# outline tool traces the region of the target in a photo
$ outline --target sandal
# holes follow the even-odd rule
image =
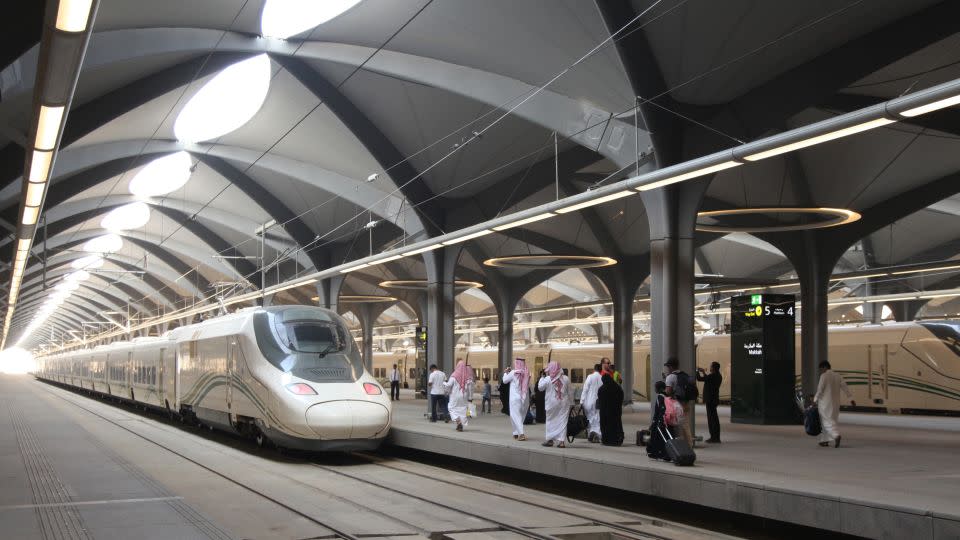
[[[513,435],[513,439],[516,440],[518,440],[518,435],[514,434],[516,435]]]
[[[542,444],[542,446],[547,447],[552,447],[554,443],[552,440],[547,440],[549,441],[544,441]]]
[[[566,448],[566,446],[564,442],[562,441],[557,444],[558,449],[559,448]]]
[[[526,436],[521,434],[522,435],[519,435],[517,440],[520,441],[525,441],[527,440]]]

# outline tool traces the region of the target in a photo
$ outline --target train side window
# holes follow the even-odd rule
[[[482,378],[490,378],[491,374],[491,370],[488,368],[482,368],[481,370]]]
[[[416,369],[414,368],[410,368],[409,371],[409,378],[416,378]]]
[[[574,368],[570,370],[570,379],[571,383],[583,383],[584,379],[584,370],[581,368]]]

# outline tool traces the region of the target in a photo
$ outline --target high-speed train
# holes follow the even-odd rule
[[[908,414],[941,414],[960,415],[960,321],[924,321],[861,326],[839,326],[829,328],[829,359],[834,370],[841,374],[853,393],[860,410]],[[552,359],[568,370],[572,385],[578,390],[585,376],[602,357],[613,358],[613,344],[560,345],[552,344],[537,344],[524,347],[515,347],[515,356],[524,358],[536,374]],[[730,400],[730,335],[703,335],[696,338],[696,365],[705,369],[714,361],[719,362],[724,379],[721,389],[721,401]],[[639,340],[633,347],[634,383],[634,400],[647,400],[651,369],[649,340]],[[477,385],[484,376],[495,383],[498,376],[497,347],[458,351],[456,356],[465,358],[474,369]],[[409,379],[414,376],[414,353],[404,350],[374,355],[374,372],[387,374],[394,363],[406,367],[404,373]],[[800,372],[800,333],[795,339],[797,380]],[[658,378],[662,375],[658,371],[653,375]]]
[[[172,330],[160,337],[143,338],[38,358],[38,378],[168,411],[182,419],[247,435],[262,445],[268,440],[281,447],[309,450],[367,450],[377,448],[389,432],[392,412],[390,400],[379,383],[364,368],[359,351],[344,320],[331,310],[306,306],[249,307],[234,313]]]

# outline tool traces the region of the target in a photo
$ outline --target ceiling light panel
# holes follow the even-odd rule
[[[128,188],[133,195],[143,198],[165,195],[179,189],[185,185],[191,176],[192,161],[189,153],[182,151],[154,160],[144,167],[130,182]]]
[[[86,242],[83,246],[83,251],[94,253],[110,253],[118,251],[123,247],[123,241],[121,237],[115,234],[106,234],[92,239]]]
[[[177,139],[187,143],[196,143],[216,139],[233,131],[244,125],[260,110],[269,90],[271,74],[271,62],[265,53],[234,64],[224,69],[203,86],[186,104],[175,121],[174,132]]]
[[[85,30],[87,26],[92,5],[92,0],[60,0],[57,15],[55,26],[59,30],[67,32],[81,32]]]
[[[309,30],[338,16],[358,4],[360,0],[266,0],[261,16],[261,34],[265,37],[271,37],[285,39]]]
[[[46,151],[34,150],[31,159],[31,165],[29,175],[29,182],[34,183],[44,183],[48,180],[53,155],[53,151]]]
[[[116,208],[107,214],[101,221],[101,227],[108,230],[115,231],[120,231],[139,228],[144,226],[150,219],[150,210],[148,205],[142,202],[134,202]]]
[[[568,213],[592,206],[633,195],[636,193],[628,190],[611,194],[606,196],[576,204],[563,208],[557,210],[557,213]]]

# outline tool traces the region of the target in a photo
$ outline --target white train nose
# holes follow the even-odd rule
[[[309,427],[323,440],[334,440],[352,438],[369,438],[384,434],[389,422],[389,410],[379,403],[353,400],[339,400],[316,404],[308,408],[306,412],[306,421]]]

